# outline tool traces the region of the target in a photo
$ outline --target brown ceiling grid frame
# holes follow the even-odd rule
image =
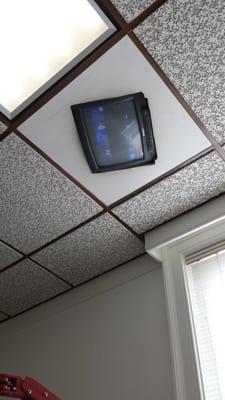
[[[7,117],[5,117],[0,111],[0,141],[6,137],[10,131],[11,121],[9,121]]]
[[[93,281],[101,277],[102,276],[107,274],[125,265],[129,262],[134,261],[142,257],[147,254],[144,251],[143,253],[136,256],[130,259],[129,260],[118,265],[105,272],[99,274],[82,283],[75,285],[67,284],[71,286],[65,290],[61,293],[59,293],[47,299],[24,310],[19,312],[16,314],[12,316],[4,312],[0,311],[1,314],[5,315],[6,318],[4,320],[0,321],[0,324],[4,323],[9,320],[17,317],[25,313],[51,301],[52,300],[69,292],[74,289],[82,286],[89,282]],[[42,266],[33,260],[31,261],[36,264],[41,268],[51,273],[48,269]],[[56,277],[60,279],[57,275],[55,274]]]
[[[115,25],[118,30],[108,39],[71,70],[10,122],[4,115],[0,113],[0,121],[6,125],[7,129],[0,136],[0,141],[7,137],[12,132],[29,145],[92,199],[102,207],[102,211],[76,226],[54,239],[28,254],[20,252],[12,246],[2,241],[4,243],[21,254],[21,258],[17,261],[4,268],[0,273],[10,268],[19,262],[26,259],[31,260],[31,256],[54,242],[94,220],[104,214],[108,213],[134,235],[143,241],[143,234],[139,234],[117,216],[113,212],[113,208],[144,191],[155,184],[215,150],[225,161],[225,152],[219,144],[206,128],[171,82],[134,33],[133,30],[136,27],[168,0],[157,0],[139,15],[131,22],[127,23],[113,4],[108,0],[95,0],[98,4]],[[109,206],[105,204],[41,150],[28,139],[18,130],[18,126],[25,121],[59,92],[77,77],[118,42],[127,34],[178,100],[200,129],[210,142],[212,146],[198,154],[176,167]],[[72,289],[74,286],[38,262],[32,259],[32,262],[64,282],[70,286],[64,293]],[[19,315],[27,311],[60,295],[58,294],[16,315]],[[126,263],[126,262],[111,269],[110,271]],[[4,313],[7,319],[13,318]],[[90,279],[95,279],[100,275]],[[132,258],[134,259],[142,255]],[[79,286],[85,283],[81,283]]]
[[[98,0],[99,5],[110,16],[110,11],[114,19],[116,19],[117,24],[121,26],[121,30],[126,30],[129,37],[153,68],[173,94],[177,99],[205,136],[222,159],[225,161],[225,152],[221,145],[217,141],[208,130],[199,118],[185,100],[161,68],[148,51],[143,44],[135,34],[133,30],[153,13],[168,0],[157,0],[132,21],[128,24],[113,4],[108,0]],[[120,22],[122,17],[122,23]]]
[[[7,126],[5,127],[9,127],[11,124],[11,122],[5,115],[0,112],[0,122],[1,122]]]
[[[0,136],[0,142],[4,140],[8,136],[12,133],[16,135],[34,150],[44,158],[59,171],[76,186],[80,189],[99,205],[101,206],[102,210],[93,216],[89,218],[48,242],[31,252],[27,254],[20,251],[16,248],[10,244],[0,239],[0,242],[6,245],[16,252],[21,255],[21,258],[13,262],[5,267],[1,269],[0,274],[11,268],[15,266],[21,262],[27,260],[31,261],[40,268],[44,270],[69,286],[69,288],[62,293],[64,293],[74,288],[75,286],[57,274],[50,270],[39,262],[31,258],[31,256],[50,245],[82,227],[83,226],[88,224],[96,219],[101,216],[108,213],[110,215],[125,228],[142,242],[144,241],[143,235],[136,232],[111,211],[109,207],[107,206],[99,199],[78,181],[73,177],[69,174],[60,166],[46,154],[28,139],[27,139],[17,128],[12,129],[8,129],[6,133]],[[50,298],[15,315],[11,316],[7,315],[0,310],[1,313],[6,315],[6,319],[0,322],[1,323],[25,312],[56,297],[57,297],[61,294],[58,294]],[[106,271],[88,280],[94,279],[108,272]],[[110,270],[117,268],[122,265],[128,261],[114,267]],[[144,254],[144,253],[131,259],[130,261]],[[86,283],[86,282],[76,285],[76,287]]]
[[[65,283],[69,285],[69,287],[64,293],[75,287],[72,284],[42,265],[41,263],[31,258],[34,254],[43,249],[76,230],[85,225],[96,219],[103,214],[108,213],[111,215],[119,222],[139,238],[143,240],[143,234],[138,234],[135,232],[124,222],[116,215],[113,213],[112,209],[119,204],[127,200],[127,197],[107,207],[102,202],[98,203],[105,207],[102,211],[95,215],[78,225],[67,231],[61,235],[46,243],[39,248],[27,254],[17,250],[16,248],[1,240],[2,242],[21,254],[21,258],[1,270],[0,274],[24,260],[30,260],[44,270],[53,275]],[[61,171],[64,175],[68,177],[68,174],[44,153],[18,131],[14,132],[22,139],[52,164]],[[177,171],[177,167],[167,173],[148,184],[131,193],[128,198],[132,197],[152,186],[157,182],[161,180],[165,179],[166,175],[170,175],[176,171]],[[196,156],[192,157],[192,159],[188,160],[188,164],[195,161],[200,158],[215,150],[211,147],[201,152],[201,153]],[[15,315],[16,316],[29,310],[54,298],[60,296],[58,294],[32,307]],[[179,166],[179,170],[186,166],[186,162]],[[107,273],[108,271],[100,274],[89,280],[94,279],[103,274]],[[110,270],[117,268],[122,265],[126,264],[126,262],[115,267]],[[78,182],[72,178],[72,180],[76,186]],[[15,318],[13,317],[8,316],[6,320],[1,321],[4,322],[10,318]],[[77,287],[87,282],[85,282],[75,286]],[[130,261],[137,258],[138,256],[131,259]],[[85,190],[86,194],[88,192]],[[94,196],[94,200],[96,199]]]
[[[29,255],[23,255],[23,253],[20,253],[22,257],[14,262],[1,269],[0,274],[11,268],[21,262],[25,260],[29,260],[36,264],[43,269],[52,275],[56,277],[60,280],[68,285],[72,288],[73,286],[72,284],[61,277],[44,266],[40,264],[40,263],[35,260],[31,259]],[[4,243],[3,242],[1,239],[0,242]],[[7,245],[8,246],[9,246],[8,242]],[[18,250],[15,251],[19,252]],[[0,312],[2,312],[1,309]]]
[[[194,112],[189,105],[170,80],[161,68],[147,50],[135,34],[134,32],[129,32],[129,37],[141,52],[153,68],[164,82],[186,111],[203,133],[214,148],[225,162],[225,152],[217,141],[208,130],[202,122]]]
[[[47,90],[42,94],[20,113],[11,121],[0,112],[0,119],[3,118],[11,130],[15,129],[25,121],[59,92],[63,89],[110,49],[119,41],[130,32],[163,4],[168,0],[157,0],[142,13],[130,23],[127,23],[113,4],[108,0],[95,0],[99,6],[112,22],[118,30],[115,33],[80,62]]]
[[[105,204],[96,196],[84,186],[76,179],[72,176],[38,147],[22,134],[19,130],[15,128],[14,130],[9,129],[5,135],[0,136],[0,142],[11,133],[13,133],[17,136],[27,144],[45,159],[59,171],[74,184],[86,194],[99,205],[103,209],[101,211],[77,225],[71,228],[62,234],[53,239],[37,249],[26,255],[7,243],[6,244],[10,247],[18,252],[25,257],[30,256],[65,236],[69,234],[94,220],[107,212],[115,219],[140,240],[144,241],[143,235],[136,232],[127,224],[111,211],[111,208]]]
[[[107,212],[111,215],[120,223],[133,234],[138,238],[143,241],[143,236],[134,231],[131,227],[121,220],[118,216],[114,215],[110,208],[82,184],[75,178],[71,175],[63,168],[52,159],[43,151],[27,138],[16,128],[6,135],[8,135],[13,132],[14,133],[34,150],[44,158],[58,170],[67,178],[86,194],[100,206],[103,210],[97,214],[76,226],[67,231],[55,239],[52,240],[51,243],[58,239],[70,233],[84,225],[90,222],[103,214]],[[43,246],[45,247],[50,244],[50,242]],[[37,249],[40,250],[40,248]]]
[[[14,130],[25,121],[59,92],[83,72],[92,64],[126,35],[130,38],[170,90],[197,125],[223,160],[225,160],[225,151],[207,129],[202,122],[181,95],[161,68],[147,50],[135,34],[133,30],[166,2],[168,0],[156,0],[131,22],[127,23],[115,6],[108,0],[94,0],[117,28],[117,31],[108,39],[65,75],[39,97],[29,106],[11,121],[2,114],[0,112],[0,120],[7,125],[9,129]],[[8,128],[7,131],[3,133],[4,137],[8,132]]]
[[[126,35],[126,31],[118,30],[111,36],[101,45],[88,55],[84,60],[79,63],[47,90],[32,103],[13,119],[10,125],[11,129],[15,129],[25,121],[39,109],[54,97],[58,93],[82,73],[91,65],[103,55],[120,40]]]
[[[178,165],[161,175],[157,177],[148,183],[140,187],[127,195],[111,204],[109,207],[112,210],[116,207],[120,205],[133,197],[134,197],[155,185],[156,184],[171,176],[177,172],[180,171],[193,163],[194,163],[209,154],[215,151],[214,147],[210,146],[199,153],[193,156],[187,160]],[[222,143],[220,144],[225,144],[225,139]],[[143,236],[145,233],[144,231]]]

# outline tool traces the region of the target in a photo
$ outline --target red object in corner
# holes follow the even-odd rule
[[[22,377],[4,374],[0,375],[0,396],[3,396],[25,400],[61,400],[57,396],[50,391],[39,383],[33,379],[29,377],[22,378]]]

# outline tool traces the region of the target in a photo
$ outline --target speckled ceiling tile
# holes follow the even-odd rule
[[[7,127],[4,123],[0,121],[0,134],[4,132],[7,128]]]
[[[133,21],[132,20],[148,8],[155,0],[111,0],[111,1],[118,10],[127,22]]]
[[[64,278],[72,284],[76,285],[102,273],[144,252],[144,244],[112,217],[107,213],[61,239],[33,256],[40,263]]]
[[[2,321],[6,319],[7,317],[7,316],[0,312],[0,321]]]
[[[99,212],[102,208],[84,193],[40,155],[18,137],[13,134],[4,139],[0,144],[0,163],[1,167],[0,174],[0,222],[0,238],[6,242],[11,244],[16,248],[26,253],[35,249]]]
[[[12,249],[8,246],[1,242],[0,243],[0,270],[14,262],[21,258],[22,256],[18,253]]]
[[[44,270],[31,261],[25,260],[8,269],[0,274],[0,309],[4,312],[10,315],[14,315],[29,308],[58,294],[63,292],[69,288],[69,286],[54,276]]]
[[[202,158],[176,173],[156,184],[143,192],[120,205],[113,210],[119,217],[140,233],[146,231],[187,211],[216,196],[225,191],[225,162],[214,152]]]
[[[135,33],[189,104],[211,133],[219,140],[225,137],[225,76],[224,72],[225,64],[225,9],[223,0],[212,1],[208,0],[169,0],[140,25],[135,29]]]

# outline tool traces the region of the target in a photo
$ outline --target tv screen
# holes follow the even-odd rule
[[[103,100],[71,106],[80,138],[90,167],[93,172],[101,172],[110,170],[127,168],[154,162],[156,158],[156,153],[151,121],[150,114],[147,102],[142,93],[135,94],[112,99]]]
[[[118,103],[98,105],[91,106],[84,109],[83,112],[86,128],[89,133],[89,138],[97,163],[100,167],[119,164],[135,160],[143,159],[143,149],[140,129],[138,125],[136,113],[134,105],[132,101],[127,101],[122,104]]]

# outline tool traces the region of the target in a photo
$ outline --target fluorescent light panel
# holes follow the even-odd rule
[[[1,48],[0,77],[0,110],[10,118],[12,118],[32,101],[42,92],[53,83],[112,33],[115,29],[106,17],[100,11],[97,6],[93,7],[93,2],[85,0],[40,0],[36,2],[28,0],[9,0],[1,2],[1,22],[0,26]]]

